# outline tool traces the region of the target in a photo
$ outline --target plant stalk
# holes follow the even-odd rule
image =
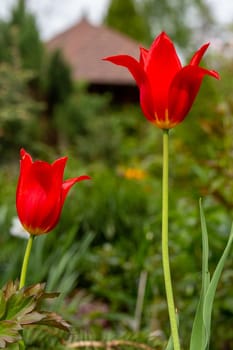
[[[169,170],[169,130],[165,129],[163,131],[163,164],[162,187],[162,258],[164,278],[165,287],[168,309],[173,346],[174,350],[180,350],[180,345],[176,315],[171,277],[169,258],[168,233],[168,196],[169,192],[168,188]]]
[[[29,259],[31,251],[33,241],[34,237],[35,236],[31,235],[30,236],[28,240],[27,244],[23,261],[21,272],[20,278],[19,289],[23,288],[25,285],[27,271]]]

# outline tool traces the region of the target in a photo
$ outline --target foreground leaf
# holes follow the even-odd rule
[[[205,296],[203,307],[203,317],[206,330],[205,347],[206,348],[208,348],[210,337],[211,321],[211,317],[214,299],[218,283],[219,280],[226,260],[229,254],[232,245],[233,239],[233,224],[232,227],[228,241],[224,251],[217,265]]]
[[[232,227],[228,241],[226,246],[220,259],[214,272],[211,281],[208,269],[208,257],[209,253],[208,242],[208,235],[207,231],[205,218],[203,208],[200,200],[200,212],[202,232],[202,243],[203,247],[202,260],[202,285],[200,298],[197,309],[193,325],[192,334],[191,332],[190,350],[207,350],[209,347],[210,338],[211,322],[212,311],[214,299],[218,283],[226,260],[229,254],[233,240],[233,225]]]
[[[21,327],[17,322],[11,321],[2,321],[4,320],[0,321],[0,348],[6,348],[9,344],[17,342],[21,339],[21,336],[19,332],[22,328]]]
[[[165,350],[173,350],[173,345],[172,336],[170,336],[166,347]]]
[[[62,330],[68,331],[70,328],[70,326],[61,316],[56,313],[52,312],[44,312],[44,318],[37,322],[37,324],[45,325],[58,328]]]
[[[45,284],[38,284],[25,288],[18,289],[18,283],[8,282],[0,291],[0,348],[6,348],[9,344],[18,342],[22,339],[20,331],[22,331],[23,327],[31,325],[45,325],[58,328],[63,330],[68,331],[70,327],[68,323],[62,319],[62,317],[54,312],[48,312],[41,309],[41,302],[47,299],[55,298],[60,294],[56,293],[49,293],[45,292]]]
[[[2,318],[5,313],[6,307],[6,302],[4,293],[1,289],[0,291],[0,319]]]
[[[190,346],[190,350],[205,350],[205,327],[203,319],[203,308],[204,300],[210,281],[210,276],[208,266],[209,252],[208,235],[205,217],[204,213],[201,198],[199,203],[200,209],[200,218],[201,222],[202,240],[202,280],[201,293],[194,320],[191,336]]]

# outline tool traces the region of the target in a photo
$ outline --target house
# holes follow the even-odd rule
[[[82,20],[64,32],[59,34],[46,43],[48,50],[53,50],[60,49],[65,59],[71,68],[73,78],[78,81],[84,81],[88,84],[90,93],[91,91],[102,93],[107,91],[111,92],[116,102],[131,102],[138,101],[138,90],[130,73],[125,69],[102,60],[103,57],[119,54],[126,54],[139,58],[139,48],[140,44],[125,35],[118,32],[103,25],[99,26],[95,26],[89,23],[86,19]]]

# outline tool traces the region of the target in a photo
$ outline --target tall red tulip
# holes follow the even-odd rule
[[[157,126],[162,129],[169,129],[174,127],[178,124],[182,122],[187,115],[201,86],[202,80],[206,74],[218,79],[219,77],[218,73],[212,70],[204,69],[199,66],[200,61],[210,44],[205,44],[194,54],[188,66],[182,67],[174,46],[172,42],[165,32],[162,32],[154,41],[149,50],[142,48],[140,50],[140,60],[138,61],[134,58],[128,55],[120,55],[103,58],[106,60],[118,65],[126,67],[130,72],[134,78],[140,91],[140,104],[143,112],[146,118]]]
[[[32,235],[39,235],[44,234],[52,230],[58,222],[67,195],[70,189],[76,182],[88,179],[91,177],[85,175],[63,181],[63,175],[67,159],[67,157],[59,158],[51,164],[40,160],[33,162],[31,156],[22,148],[20,152],[21,157],[20,166],[20,173],[17,187],[16,198],[16,206],[19,218],[25,229]]]

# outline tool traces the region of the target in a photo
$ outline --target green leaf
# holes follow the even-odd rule
[[[21,347],[21,342],[23,342],[22,340],[16,343],[14,343],[7,345],[7,350],[22,350],[26,348],[24,347],[25,348]]]
[[[0,348],[6,348],[8,344],[14,343],[19,341],[21,338],[21,336],[19,332],[22,329],[20,325],[15,321],[14,321],[2,320],[4,321],[0,321]]]
[[[8,281],[10,282],[7,282],[5,286],[4,286],[2,290],[3,290],[5,297],[6,300],[8,300],[11,296],[15,294],[18,289],[18,282],[14,283],[13,281]]]
[[[211,317],[213,304],[216,291],[218,282],[220,278],[224,265],[230,251],[233,240],[233,224],[232,226],[229,238],[227,244],[214,272],[212,278],[205,296],[203,307],[203,317],[206,330],[205,347],[206,348],[208,348],[210,336],[211,322]]]
[[[173,350],[173,345],[172,336],[170,336],[166,347],[165,350]]]
[[[1,320],[3,316],[4,316],[6,308],[6,302],[5,298],[4,293],[1,289],[0,291],[0,318]]]
[[[65,331],[69,331],[70,330],[70,326],[59,314],[52,312],[43,312],[44,318],[37,322],[37,324],[45,325],[55,327],[61,329]]]
[[[0,291],[0,348],[12,348],[13,345],[8,345],[18,342],[22,339],[20,331],[22,330],[24,326],[35,325],[35,324],[40,325],[41,324],[59,328],[63,330],[68,331],[70,328],[69,324],[65,321],[58,314],[41,310],[41,301],[53,298],[60,294],[56,293],[49,293],[45,292],[45,284],[37,284],[24,288],[18,289],[18,283],[8,282]],[[23,341],[22,344],[18,343],[20,349],[23,349]]]
[[[190,346],[190,350],[197,350],[195,349],[204,350],[205,348],[205,326],[203,318],[203,306],[206,293],[209,286],[210,280],[210,276],[208,266],[209,251],[207,227],[201,199],[199,200],[200,211],[201,228],[202,234],[202,284],[200,297],[197,308],[193,324],[191,335]]]
[[[34,310],[36,304],[35,300],[31,297],[25,297],[25,295],[19,292],[14,295],[12,295],[8,301],[7,305],[7,309],[5,317],[9,320],[14,319],[19,319],[25,314],[29,313],[33,310]]]
[[[27,325],[38,324],[41,320],[45,318],[45,315],[36,311],[34,311],[22,316],[20,320],[20,324],[23,326]]]
[[[192,334],[191,332],[190,350],[204,350],[208,349],[210,339],[211,319],[213,304],[217,286],[226,260],[230,251],[233,239],[233,226],[225,249],[213,274],[211,281],[208,269],[208,257],[209,253],[208,242],[208,236],[203,208],[200,199],[200,212],[202,232],[202,243],[203,247],[202,262],[202,286],[200,298],[197,309],[193,325]]]

